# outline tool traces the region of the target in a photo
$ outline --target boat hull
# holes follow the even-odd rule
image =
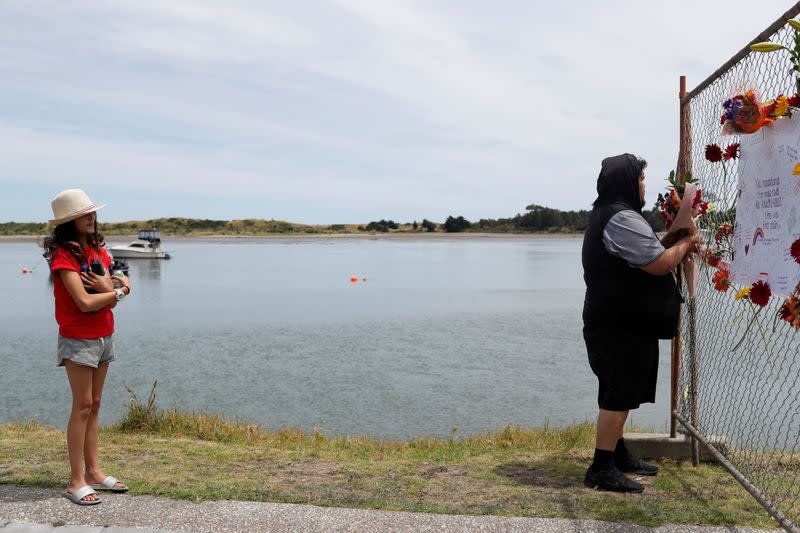
[[[108,251],[114,259],[135,259],[139,258],[144,259],[166,259],[168,255],[165,251],[158,251],[144,250],[140,251],[123,248],[109,248]]]

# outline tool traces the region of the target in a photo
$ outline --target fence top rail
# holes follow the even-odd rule
[[[767,40],[785,25],[788,19],[791,19],[800,14],[800,2],[796,2],[795,5],[783,14],[765,30],[758,35],[752,40],[736,54],[680,100],[681,105],[686,105],[696,96],[712,83],[718,79],[750,53],[750,45]]]

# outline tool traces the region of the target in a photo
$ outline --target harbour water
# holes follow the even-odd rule
[[[410,238],[324,238],[166,239],[164,246],[174,259],[130,261],[133,293],[115,309],[118,359],[110,365],[100,423],[112,422],[123,414],[128,397],[124,384],[143,396],[157,378],[159,405],[252,420],[271,428],[295,426],[308,430],[317,427],[328,434],[362,434],[399,439],[415,435],[449,435],[455,426],[462,435],[497,429],[507,424],[530,426],[570,424],[596,417],[596,381],[588,366],[581,334],[582,276],[579,238],[528,236],[442,236]],[[33,242],[0,241],[0,362],[0,422],[36,420],[64,428],[71,398],[63,368],[56,368],[56,330],[51,283],[40,251]],[[657,402],[632,413],[633,424],[662,431],[668,424],[669,343],[663,343]],[[22,275],[22,267],[34,268],[33,274]]]

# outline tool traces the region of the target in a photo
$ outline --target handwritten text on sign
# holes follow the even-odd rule
[[[782,119],[752,135],[743,135],[741,139],[741,153],[738,170],[738,181],[734,235],[734,257],[731,268],[734,283],[741,286],[748,285],[759,279],[767,280],[775,293],[786,295],[794,288],[800,277],[800,269],[789,253],[791,243],[800,236],[800,176],[792,175],[792,170],[800,161],[800,117]]]

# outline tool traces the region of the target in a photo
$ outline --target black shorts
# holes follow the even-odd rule
[[[638,408],[642,403],[654,403],[656,389],[659,355],[657,338],[639,336],[623,331],[595,330],[584,327],[584,339],[586,343],[590,367],[599,380],[598,404],[601,409],[612,411],[625,411]]]

